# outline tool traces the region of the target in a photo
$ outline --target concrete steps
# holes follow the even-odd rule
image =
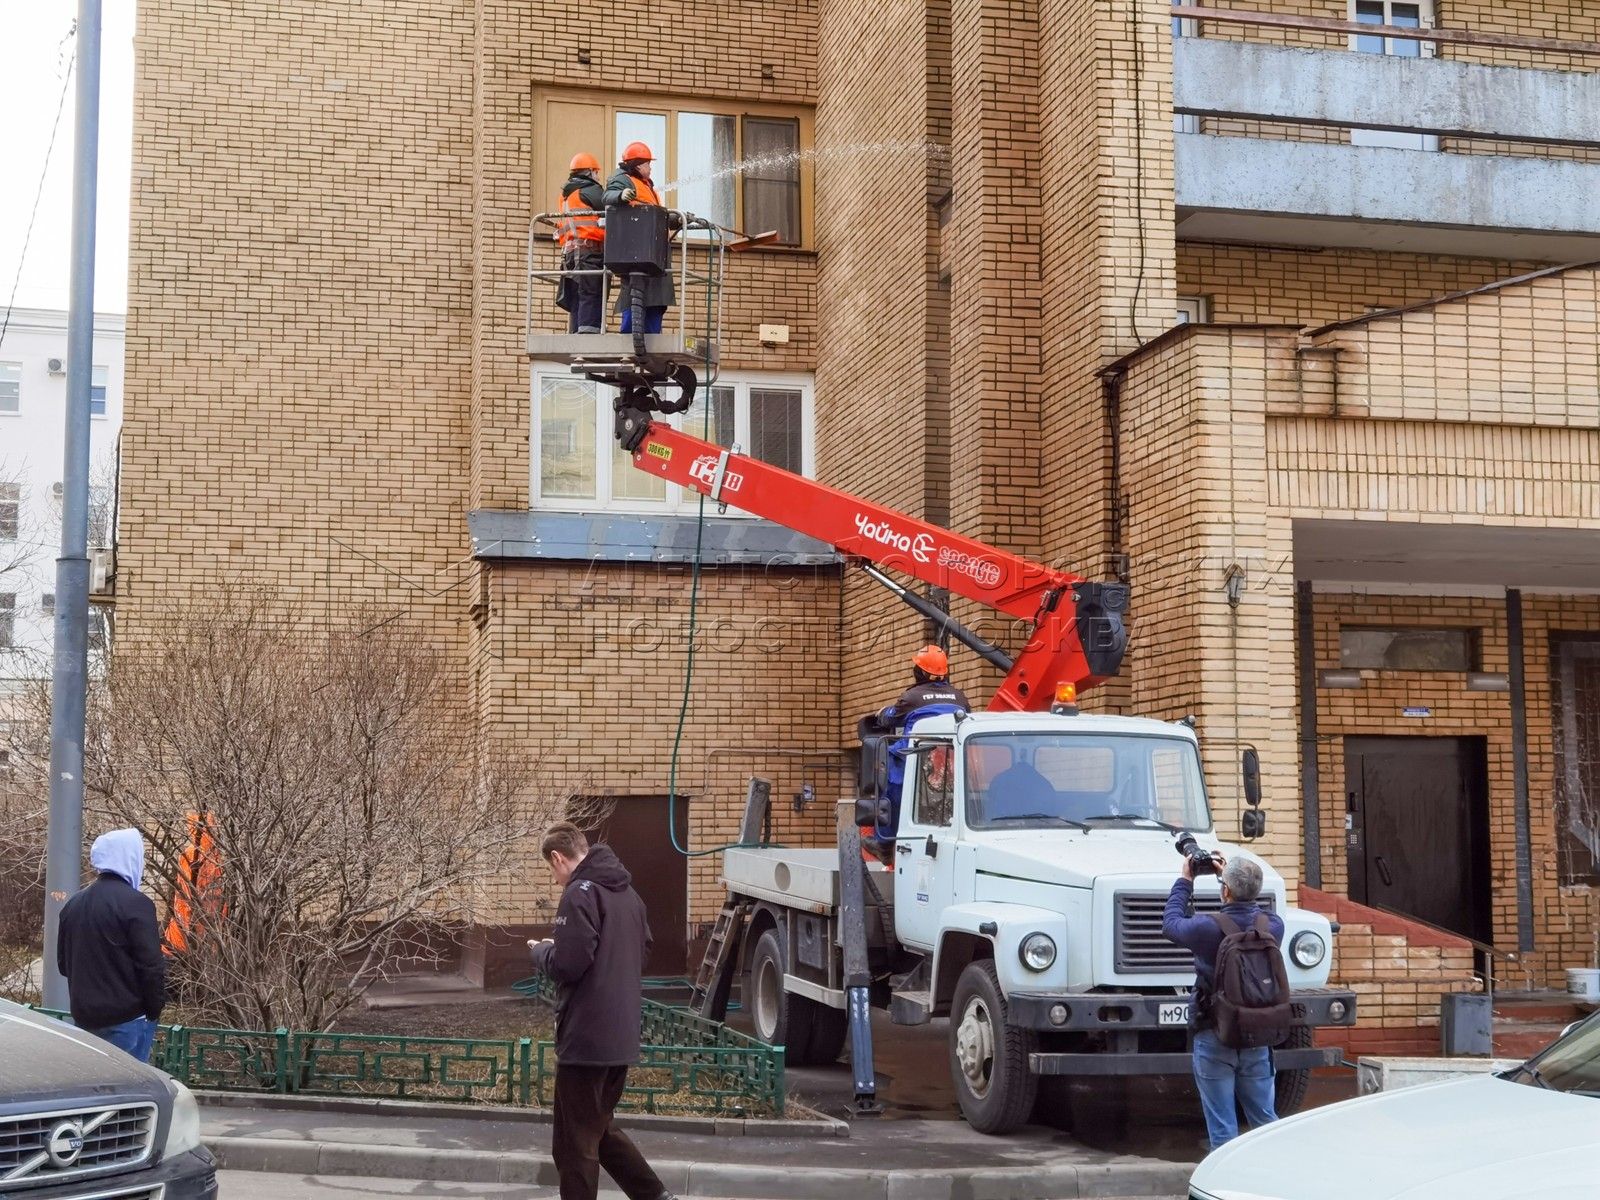
[[[1586,1017],[1593,1008],[1572,1002],[1567,993],[1559,991],[1497,992],[1493,1010],[1493,1044],[1496,1057],[1524,1059],[1542,1050],[1558,1037],[1567,1026]]]

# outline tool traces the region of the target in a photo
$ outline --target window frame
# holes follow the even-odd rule
[[[754,101],[727,100],[705,96],[645,94],[595,89],[537,87],[533,89],[533,132],[530,163],[532,207],[530,214],[554,210],[565,177],[544,178],[553,122],[547,116],[549,104],[593,104],[604,109],[605,147],[585,147],[602,161],[602,181],[616,169],[616,114],[621,111],[664,116],[667,130],[666,147],[652,147],[663,155],[671,175],[679,167],[678,116],[683,112],[735,117],[735,161],[744,160],[745,118],[798,121],[800,152],[815,150],[815,109],[802,105]],[[773,244],[752,248],[761,252],[811,252],[814,248],[815,181],[812,160],[803,156],[799,164],[799,243]],[[735,176],[734,220],[744,220],[745,182],[742,172]],[[539,229],[538,236],[553,237],[551,230]]]
[[[1194,324],[1205,324],[1211,322],[1211,308],[1210,297],[1201,295],[1181,295],[1176,297],[1175,308],[1175,325]]]
[[[0,417],[21,415],[21,404],[22,378],[24,367],[22,362],[6,360],[0,362],[0,373],[8,369],[14,369],[16,373],[15,383],[17,390],[15,407],[8,407],[0,406]]]
[[[579,513],[602,512],[641,515],[684,515],[696,512],[700,493],[669,482],[663,499],[612,498],[613,431],[610,386],[596,383],[596,451],[595,498],[541,497],[542,435],[541,405],[542,381],[551,378],[588,383],[562,364],[535,361],[530,372],[530,422],[529,507],[531,511]],[[816,418],[814,378],[809,373],[750,372],[724,372],[708,386],[734,388],[734,442],[747,454],[751,444],[750,421],[750,391],[793,390],[801,394],[801,475],[814,479],[816,471]],[[695,437],[700,437],[699,419],[691,412],[659,418]],[[730,505],[726,515],[747,518],[752,516]]]
[[[0,543],[14,543],[20,541],[22,522],[22,511],[24,492],[22,484],[16,481],[0,481],[0,507],[10,510],[9,514],[0,524]]]
[[[108,396],[110,380],[110,366],[99,365],[91,367],[90,404],[90,414],[92,418],[105,419],[108,412]],[[98,399],[98,412],[95,406]]]
[[[19,608],[18,602],[20,598],[16,592],[0,593],[0,650],[16,648],[16,618]]]
[[[1459,675],[1468,674],[1481,669],[1483,636],[1481,628],[1469,625],[1406,624],[1402,625],[1357,622],[1339,624],[1338,631],[1339,670],[1378,671],[1417,674],[1442,674]],[[1372,663],[1350,663],[1346,661],[1345,637],[1346,633],[1373,633],[1397,635],[1414,634],[1442,634],[1459,635],[1463,643],[1465,665],[1461,667],[1395,666],[1386,662]]]

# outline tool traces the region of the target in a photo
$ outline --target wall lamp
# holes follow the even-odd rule
[[[1360,688],[1363,684],[1362,673],[1358,670],[1325,669],[1318,672],[1317,680],[1319,688]]]
[[[1245,571],[1239,564],[1235,563],[1226,568],[1224,580],[1225,593],[1229,606],[1236,608],[1240,603],[1245,582]]]
[[[1467,676],[1466,686],[1468,691],[1487,692],[1506,692],[1510,690],[1509,676],[1505,673],[1492,672],[1470,672]]]

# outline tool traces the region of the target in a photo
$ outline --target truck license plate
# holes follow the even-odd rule
[[[1163,1026],[1176,1025],[1188,1025],[1190,1010],[1189,1003],[1161,1004],[1158,1009],[1158,1023]]]

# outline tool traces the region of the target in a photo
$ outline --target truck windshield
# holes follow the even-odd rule
[[[1205,833],[1212,826],[1195,744],[1180,738],[1111,734],[1011,733],[973,736],[966,742],[964,759],[967,823],[976,828],[1022,828],[1059,826],[1063,820],[1096,826],[1096,818],[1118,821],[1118,827],[1137,828],[1147,820]]]

